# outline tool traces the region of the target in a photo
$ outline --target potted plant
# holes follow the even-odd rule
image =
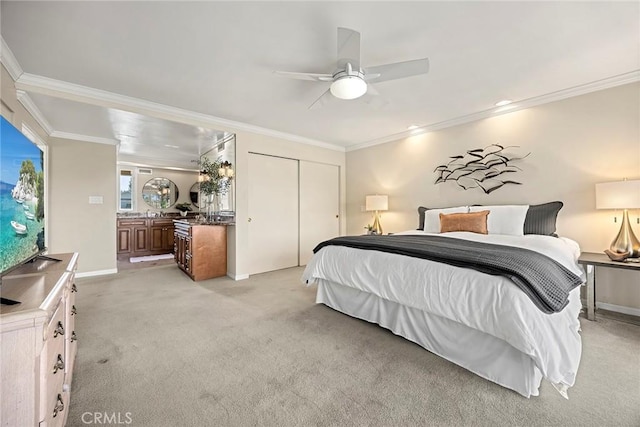
[[[229,193],[233,177],[221,174],[221,171],[225,170],[224,166],[231,164],[227,162],[224,162],[219,158],[213,161],[204,156],[198,162],[201,172],[204,176],[204,180],[200,184],[200,190],[205,196],[205,203],[207,207],[207,217],[211,217],[216,212],[220,211],[221,197],[225,196]]]
[[[191,206],[191,204],[187,202],[182,203],[176,204],[175,208],[179,211],[180,211],[181,216],[187,216],[188,212],[192,211]]]

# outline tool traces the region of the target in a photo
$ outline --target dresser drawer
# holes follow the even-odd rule
[[[71,385],[72,375],[75,358],[77,351],[77,336],[75,330],[75,321],[77,314],[77,310],[75,300],[76,292],[71,292],[72,287],[70,285],[69,290],[70,295],[68,296],[65,309],[66,323],[68,332],[65,335],[65,376],[64,383],[70,386]]]
[[[48,323],[43,330],[44,332],[44,344],[43,357],[47,351],[51,355],[50,353],[59,349],[57,348],[63,349],[64,347],[65,334],[68,332],[66,326],[66,314],[64,301],[60,300],[60,304],[56,308],[53,315]]]
[[[58,394],[62,395],[65,372],[65,336],[69,332],[65,325],[65,304],[61,303],[55,311],[53,316],[46,329],[45,341],[40,360],[40,421],[44,420],[48,416],[53,414],[55,406],[60,404],[58,401]]]
[[[42,427],[61,427],[65,425],[66,420],[69,409],[69,393],[61,391],[55,395],[55,404],[51,411],[45,414],[45,417],[41,420],[40,425]]]

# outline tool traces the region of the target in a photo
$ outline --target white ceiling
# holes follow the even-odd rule
[[[15,2],[1,1],[1,34],[26,76],[39,76],[152,102],[211,117],[251,125],[348,148],[406,132],[409,125],[432,126],[491,111],[497,101],[507,98],[519,102],[544,97],[557,92],[631,73],[636,80],[640,69],[640,2],[206,2]],[[56,133],[121,140],[121,153],[155,158],[178,157],[181,150],[187,157],[215,142],[222,134],[122,111],[104,103],[87,101],[26,85],[25,90]],[[308,106],[328,88],[328,83],[292,80],[273,74],[274,70],[327,73],[334,71],[338,25],[362,32],[362,64],[366,66],[430,57],[430,74],[377,84],[381,100],[334,101],[323,108],[310,110]]]

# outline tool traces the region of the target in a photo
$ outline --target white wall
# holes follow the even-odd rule
[[[249,242],[248,229],[248,182],[246,178],[248,171],[248,157],[250,152],[329,164],[338,166],[340,171],[340,231],[343,235],[346,231],[346,218],[345,202],[346,198],[345,159],[345,152],[283,140],[268,136],[256,134],[239,130],[236,134],[236,224],[234,232],[236,248],[229,255],[235,258],[235,271],[230,273],[243,277],[249,272],[248,246]]]
[[[595,210],[595,183],[640,177],[640,84],[634,83],[609,89],[434,132],[347,153],[347,233],[361,234],[365,225],[371,222],[371,214],[361,211],[366,194],[389,194],[389,211],[381,217],[385,233],[417,228],[417,206],[437,207],[472,204],[534,204],[557,200],[563,201],[565,205],[558,218],[558,232],[579,242],[583,251],[600,252],[607,248],[619,229],[619,223],[613,223],[614,212]],[[484,147],[493,143],[521,146],[517,151],[532,154],[524,160],[516,163],[523,171],[512,175],[513,179],[524,184],[506,186],[488,195],[477,189],[464,191],[451,182],[435,185],[434,167],[447,162],[449,156],[463,154],[466,150]],[[624,272],[604,270],[598,277],[598,301],[619,305],[640,308],[640,288],[637,284],[637,277]],[[635,233],[640,235],[636,212],[632,214]]]

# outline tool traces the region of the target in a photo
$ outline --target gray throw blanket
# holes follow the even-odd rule
[[[325,241],[314,248],[314,254],[326,246],[333,245],[386,252],[431,260],[459,267],[468,268],[494,275],[500,275],[510,278],[533,302],[541,311],[548,314],[561,311],[568,303],[569,292],[582,283],[582,279],[554,260],[537,252],[526,249],[439,236],[401,235],[393,235],[383,236],[344,236]]]

